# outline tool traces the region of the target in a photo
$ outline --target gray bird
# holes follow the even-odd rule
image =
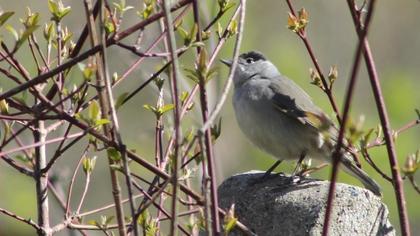
[[[336,142],[337,130],[329,119],[320,108],[315,105],[307,93],[291,80],[281,74],[276,67],[259,52],[252,51],[240,55],[233,79],[234,87],[233,104],[239,127],[252,143],[264,151],[281,160],[302,160],[306,156],[318,160],[332,162],[332,154]],[[381,192],[379,185],[361,169],[355,165],[349,153],[343,150],[341,161],[345,171],[359,179],[367,189],[371,190],[374,194],[380,196]],[[223,63],[230,67],[233,62],[229,60],[222,60]]]

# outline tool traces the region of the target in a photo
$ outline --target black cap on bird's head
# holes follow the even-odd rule
[[[239,56],[240,58],[245,60],[250,59],[252,59],[254,61],[262,60],[265,61],[266,59],[265,57],[261,52],[257,51],[249,51],[251,52],[244,53]]]
[[[238,61],[238,63],[243,64],[249,63],[247,64],[249,64],[260,60],[265,61],[266,59],[264,55],[260,52],[256,51],[248,51],[250,52],[243,53],[239,56]],[[232,65],[233,61],[231,60],[222,59],[221,62],[228,66],[229,67]]]
[[[277,69],[262,53],[255,51],[252,51],[241,54],[238,59],[238,63],[234,73],[233,79],[235,87],[241,86],[243,84],[247,81],[251,79],[256,80],[265,80],[268,78],[272,78],[281,75]],[[220,60],[229,67],[231,67],[233,62],[232,60]]]

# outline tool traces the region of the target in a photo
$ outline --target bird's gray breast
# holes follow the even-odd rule
[[[250,141],[261,149],[277,158],[289,160],[296,159],[304,152],[308,152],[317,141],[317,134],[313,133],[299,121],[277,110],[273,104],[272,100],[275,94],[269,85],[270,80],[257,80],[255,81],[249,81],[245,83],[239,88],[235,88],[233,101],[236,117],[240,128]]]

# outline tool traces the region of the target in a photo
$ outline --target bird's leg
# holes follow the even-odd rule
[[[274,169],[278,167],[278,165],[280,165],[282,161],[283,160],[279,160],[275,162],[265,173],[262,177],[262,180],[266,180],[271,174]]]
[[[300,156],[300,157],[293,172],[292,173],[292,177],[295,177],[296,175],[300,175],[300,174],[302,163],[306,156],[306,154],[304,151]]]

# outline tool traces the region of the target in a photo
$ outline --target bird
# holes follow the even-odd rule
[[[325,162],[331,163],[333,159],[332,154],[334,152],[337,141],[337,129],[329,118],[319,107],[315,105],[310,96],[299,86],[293,81],[280,73],[276,66],[265,57],[261,52],[254,51],[239,54],[237,66],[234,72],[233,81],[234,86],[233,103],[236,119],[240,128],[247,138],[257,147],[279,160],[276,164],[284,160],[290,161],[297,160],[301,161],[306,157]],[[358,179],[363,185],[377,196],[381,196],[381,188],[368,174],[355,164],[350,153],[348,143],[344,142],[344,146],[340,160],[345,171]],[[221,60],[228,67],[232,67],[232,60]],[[269,171],[275,168],[275,164]]]

